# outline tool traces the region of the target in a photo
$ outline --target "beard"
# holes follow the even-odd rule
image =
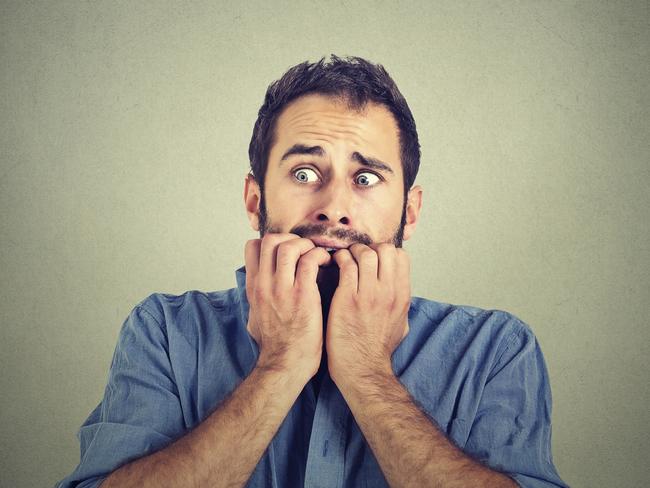
[[[336,229],[329,231],[328,226],[321,224],[305,224],[293,227],[289,232],[297,235],[301,237],[309,237],[324,236],[334,237],[349,242],[350,244],[357,243],[368,245],[374,242],[367,234],[350,229]],[[260,186],[260,202],[258,215],[260,232],[260,237],[262,237],[267,233],[280,233],[283,231],[279,227],[273,224],[269,217],[266,205],[264,188]],[[392,243],[396,247],[401,248],[403,243],[403,238],[406,221],[406,205],[407,201],[405,193],[403,201],[401,218],[398,226],[389,240],[384,242]]]
[[[373,243],[372,239],[365,233],[350,229],[331,229],[326,225],[315,223],[294,226],[289,232],[302,237],[333,237],[351,244],[358,243],[368,245]],[[327,266],[320,266],[317,278],[317,282],[321,296],[324,324],[328,315],[330,303],[339,281],[339,269],[334,260]],[[261,195],[258,215],[261,238],[267,233],[282,233],[281,228],[273,224],[269,217],[266,204],[263,186],[260,190]],[[400,222],[389,240],[384,242],[392,243],[396,247],[401,248],[403,243],[404,228],[406,223],[406,206],[407,200],[405,193],[403,202]]]
[[[367,234],[350,229],[331,229],[327,226],[322,224],[305,224],[293,227],[289,232],[302,237],[333,237],[351,244],[358,243],[368,245],[374,242]],[[323,322],[323,337],[325,337],[330,305],[339,282],[339,268],[333,258],[328,266],[320,266],[316,279],[321,297],[321,302]],[[281,228],[273,224],[269,217],[266,205],[264,189],[260,187],[261,196],[258,217],[261,238],[267,233],[282,233]],[[395,247],[402,248],[404,229],[406,222],[406,205],[407,201],[405,193],[403,202],[401,219],[390,240],[384,242],[392,243]],[[321,365],[315,378],[319,378],[327,369],[327,357],[326,344],[324,339]]]

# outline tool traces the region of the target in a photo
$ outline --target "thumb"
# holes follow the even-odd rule
[[[401,339],[402,340],[407,336],[410,330],[410,328],[408,322],[408,320],[405,325],[405,327],[404,332]]]
[[[249,334],[255,341],[259,346],[259,338],[257,332],[257,327],[254,326],[252,320],[251,322],[250,318],[247,324],[246,329]]]

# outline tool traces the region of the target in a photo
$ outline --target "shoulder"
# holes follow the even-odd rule
[[[181,294],[173,294],[157,292],[151,294],[135,305],[132,313],[144,315],[153,320],[163,329],[171,327],[178,327],[189,322],[201,322],[208,318],[217,317],[222,321],[228,321],[228,318],[233,318],[237,315],[239,307],[238,291],[234,288],[226,290],[208,292],[196,290],[187,291]]]
[[[484,347],[492,349],[497,357],[516,344],[531,343],[535,342],[535,336],[530,326],[514,314],[500,309],[486,309],[468,305],[460,305],[441,302],[419,297],[413,297],[409,314],[409,324],[424,336],[432,335],[452,341],[476,344],[480,343]]]
[[[453,322],[457,324],[468,324],[476,327],[487,328],[492,330],[503,329],[520,334],[532,332],[529,326],[517,316],[509,312],[499,309],[486,309],[468,305],[452,304],[419,297],[412,297],[409,313],[409,318],[417,318],[426,322],[431,326],[435,326],[445,322]]]

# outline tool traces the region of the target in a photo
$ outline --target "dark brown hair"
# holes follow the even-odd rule
[[[323,58],[314,63],[304,62],[291,68],[278,80],[269,85],[255,124],[249,147],[249,156],[252,174],[263,191],[265,177],[270,149],[274,142],[275,122],[285,107],[292,101],[303,95],[316,93],[331,96],[345,102],[351,110],[362,110],[369,101],[384,105],[394,115],[399,131],[400,149],[404,178],[404,193],[408,191],[414,182],[419,168],[420,156],[420,148],[414,119],[406,101],[383,66],[358,57],[341,58],[332,54],[330,61]]]

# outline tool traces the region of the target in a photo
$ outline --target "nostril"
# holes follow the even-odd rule
[[[319,221],[326,221],[328,220],[327,216],[323,214],[319,214],[317,218],[318,218]]]
[[[340,219],[340,223],[345,224],[343,225],[348,225],[349,223],[349,219],[347,217],[343,217]]]

